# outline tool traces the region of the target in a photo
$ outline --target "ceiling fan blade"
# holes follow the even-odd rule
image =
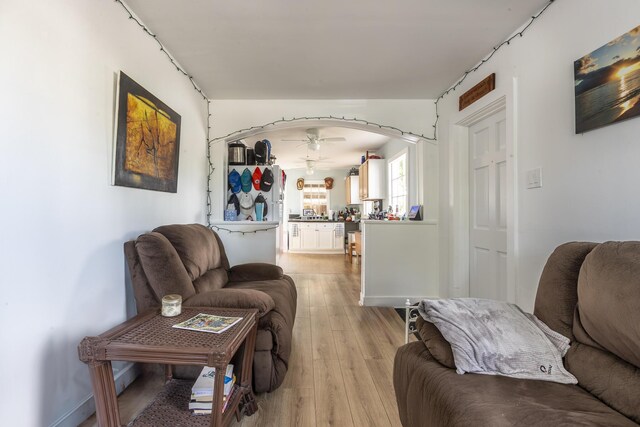
[[[303,142],[307,143],[310,141],[307,139],[282,139],[279,141],[286,142]]]
[[[326,138],[321,138],[317,141],[324,142],[342,142],[346,141],[346,138],[342,137],[330,137]]]

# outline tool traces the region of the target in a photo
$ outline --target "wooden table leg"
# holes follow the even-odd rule
[[[244,413],[249,416],[255,413],[258,410],[252,388],[252,372],[256,338],[257,332],[257,319],[256,324],[250,332],[244,342],[243,347],[242,369],[240,383],[244,394],[243,399]]]
[[[93,390],[96,409],[96,418],[100,427],[118,427],[121,425],[117,399],[111,363],[107,362],[92,362],[88,364]]]
[[[224,382],[226,371],[226,365],[224,366],[215,366],[215,373],[213,393],[213,401],[211,421],[211,427],[221,427],[222,425],[223,416],[222,412],[224,404]]]

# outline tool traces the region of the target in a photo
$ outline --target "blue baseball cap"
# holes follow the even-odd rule
[[[241,189],[241,177],[239,173],[234,169],[229,173],[228,178],[228,182],[230,190],[231,188],[232,193],[239,193]]]

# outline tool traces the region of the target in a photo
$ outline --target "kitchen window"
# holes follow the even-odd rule
[[[304,184],[302,198],[302,212],[309,209],[313,209],[316,215],[328,215],[330,199],[328,190],[326,189],[324,181],[306,181]]]
[[[392,208],[393,212],[403,216],[407,211],[408,200],[407,179],[407,154],[406,150],[390,160],[388,164],[389,180],[389,203]]]

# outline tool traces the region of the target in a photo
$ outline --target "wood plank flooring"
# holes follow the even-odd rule
[[[363,426],[400,426],[392,381],[393,359],[396,349],[404,343],[404,323],[392,308],[360,307],[358,303],[360,288],[360,272],[357,264],[350,264],[343,255],[323,255],[289,254],[281,257],[280,264],[296,283],[298,294],[298,303],[289,369],[283,384],[278,390],[257,396],[259,410],[252,417],[244,417],[240,423],[231,423],[234,427]],[[162,386],[158,378],[144,377],[138,380],[119,397],[121,415],[125,424],[144,408]],[[97,425],[93,416],[80,426],[86,427]]]

